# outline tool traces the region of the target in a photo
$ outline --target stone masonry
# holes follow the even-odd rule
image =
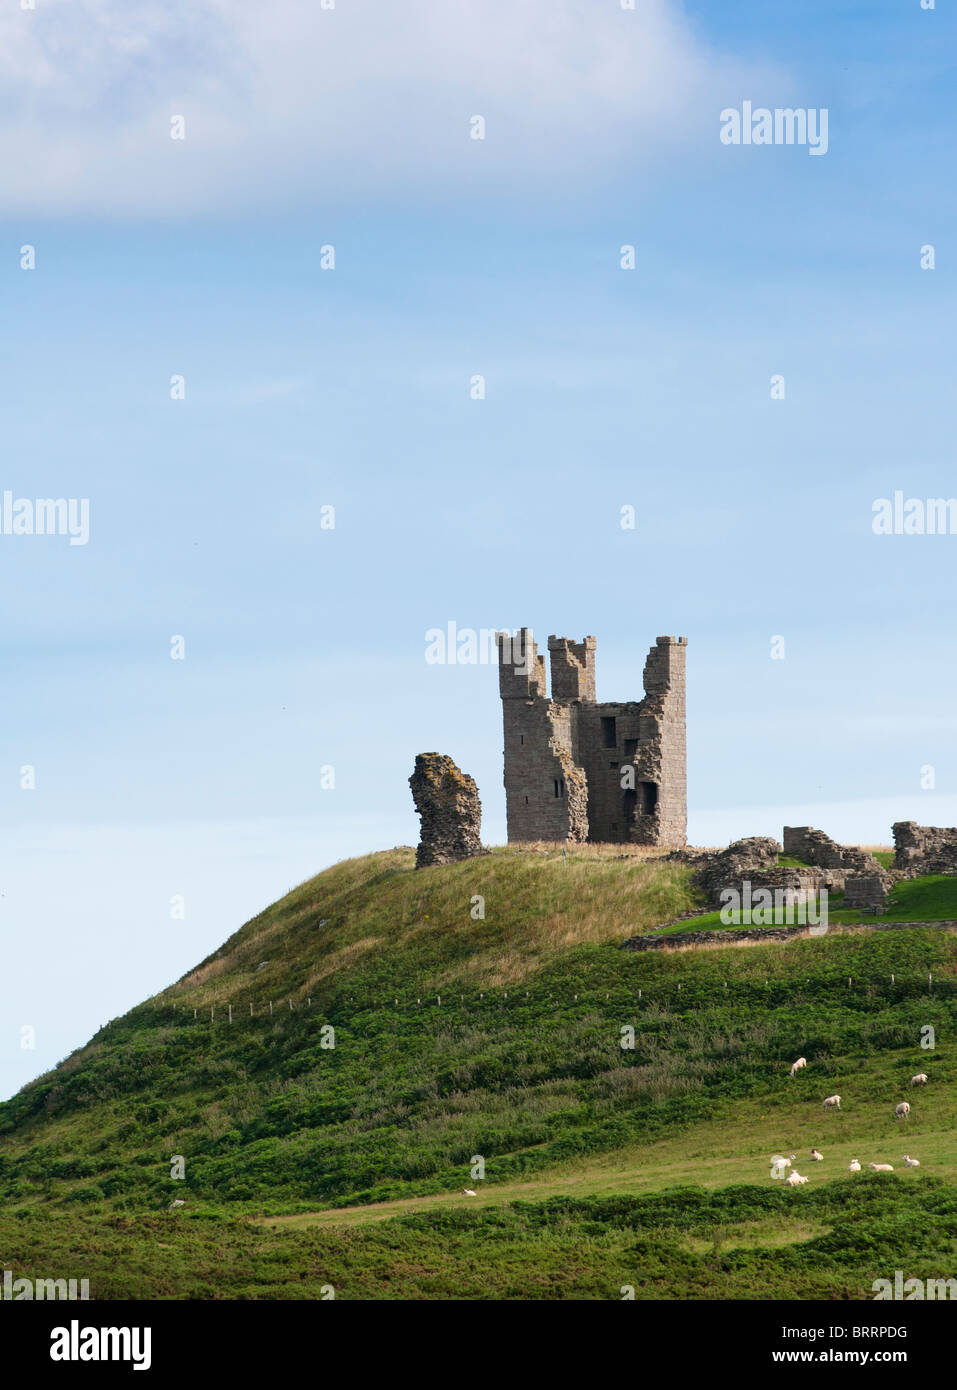
[[[552,697],[547,696],[545,665],[528,628],[514,635],[498,633],[500,688],[504,718],[504,769],[508,841],[592,841],[676,847],[686,844],[686,778],[685,637],[659,636],[644,665],[644,698],[637,702],[597,703],[595,673],[596,638],[590,635],[579,642],[553,636],[548,639]]]
[[[783,830],[783,851],[785,856],[798,858],[810,865],[827,869],[842,869],[850,873],[874,874],[880,870],[880,865],[868,852],[853,848],[841,846],[823,832],[812,827],[793,827],[785,826]]]
[[[843,907],[878,912],[883,912],[895,875],[886,870],[871,854],[856,848],[841,846],[823,832],[810,827],[786,827],[783,831],[783,845],[785,855],[802,859],[807,863],[843,875],[844,898]]]
[[[878,913],[885,911],[890,884],[891,876],[885,872],[871,874],[858,874],[847,878],[843,907]]]
[[[957,828],[945,828],[921,826],[912,821],[895,823],[892,827],[895,846],[895,867],[909,876],[920,874],[957,875]]]
[[[409,780],[416,809],[421,819],[421,835],[416,858],[416,868],[449,863],[487,853],[480,841],[481,807],[477,786],[474,779],[460,770],[451,758],[436,752],[416,755],[415,768]]]
[[[770,837],[751,837],[734,842],[722,851],[677,851],[667,858],[689,864],[694,869],[694,882],[705,894],[710,909],[723,906],[722,895],[729,888],[743,894],[745,882],[750,883],[754,891],[761,889],[780,889],[795,894],[795,901],[806,901],[826,888],[830,894],[844,889],[844,872],[817,867],[790,867],[777,864],[782,846]]]
[[[755,837],[739,840],[720,851],[677,850],[667,858],[689,864],[694,869],[694,882],[705,894],[710,908],[721,907],[723,891],[731,887],[743,895],[745,881],[751,884],[752,889],[782,889],[797,895],[798,901],[814,898],[825,888],[829,894],[845,893],[843,907],[879,912],[883,910],[891,887],[900,874],[886,871],[873,856],[859,849],[840,846],[822,832],[809,827],[784,827],[783,854],[803,860],[802,866],[787,866],[777,864],[783,847],[769,837]]]

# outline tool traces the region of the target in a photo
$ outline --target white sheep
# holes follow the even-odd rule
[[[789,1074],[793,1078],[799,1070],[805,1068],[807,1064],[806,1058],[800,1056],[791,1066]]]
[[[912,1158],[908,1155],[904,1155],[903,1160],[906,1166],[912,1168],[920,1167],[920,1161],[916,1159]]]
[[[801,1176],[796,1169],[790,1172],[786,1181],[787,1185],[794,1186],[801,1184],[807,1183],[808,1179],[806,1176]]]
[[[185,1205],[184,1199],[174,1199],[169,1205],[168,1210],[172,1210]]]
[[[771,1178],[780,1178],[796,1158],[796,1154],[792,1153],[788,1158],[778,1154],[772,1156],[771,1163]]]
[[[878,1164],[871,1162],[868,1165],[869,1169],[875,1172],[893,1172],[894,1170],[891,1164]]]
[[[477,1191],[470,1189],[463,1189],[462,1192],[463,1195],[471,1196],[473,1197],[477,1195]]]
[[[858,1159],[854,1158],[849,1165],[848,1171],[852,1173],[856,1173],[861,1171],[861,1165]]]
[[[895,1118],[904,1118],[906,1119],[910,1112],[910,1104],[906,1101],[898,1104],[895,1108]]]
[[[823,1103],[824,1110],[835,1109],[840,1110],[840,1104],[841,1098],[837,1093],[826,1098]]]
[[[815,1148],[812,1148],[810,1156],[813,1161],[823,1161],[823,1154]]]
[[[924,1085],[928,1083],[928,1076],[924,1073],[918,1073],[911,1077],[911,1085]]]

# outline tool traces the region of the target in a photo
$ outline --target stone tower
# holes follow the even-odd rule
[[[596,638],[588,636],[579,643],[553,636],[548,639],[552,698],[547,697],[545,665],[528,628],[515,635],[497,634],[505,738],[504,767],[509,841],[560,841],[625,842],[674,848],[686,845],[686,774],[685,637],[659,636],[644,665],[644,700],[625,703],[597,703],[595,667]]]

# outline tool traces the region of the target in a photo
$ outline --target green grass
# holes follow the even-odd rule
[[[365,1228],[261,1226],[216,1211],[176,1217],[49,1211],[22,1218],[0,1217],[0,1232],[16,1252],[7,1260],[14,1277],[87,1277],[92,1298],[318,1299],[333,1293],[337,1300],[402,1299],[621,1300],[631,1288],[636,1299],[872,1299],[874,1280],[902,1269],[906,1278],[938,1278],[957,1269],[957,1191],[939,1180],[868,1174],[817,1188],[785,1189],[778,1183],[733,1186],[714,1193],[687,1187],[648,1197],[561,1197],[477,1211],[444,1209],[405,1216]]]
[[[957,878],[939,875],[930,875],[919,878],[900,881],[891,889],[885,913],[878,919],[882,922],[904,922],[914,920],[946,920],[957,921]],[[860,920],[860,914],[856,914],[856,920]],[[847,913],[849,920],[853,914]]]
[[[107,1026],[90,1043],[0,1108],[0,1248],[26,1270],[94,1273],[110,1297],[315,1297],[325,1281],[352,1297],[614,1297],[621,1268],[647,1297],[746,1297],[857,1296],[869,1257],[863,1245],[830,1247],[836,1217],[858,1198],[895,1231],[869,1253],[923,1259],[909,1222],[929,1219],[921,1202],[940,1203],[942,1226],[928,1248],[939,1261],[948,1252],[957,1179],[957,1061],[946,1040],[954,1033],[957,934],[932,928],[827,936],[780,945],[667,954],[623,952],[619,943],[695,903],[686,867],[637,856],[498,852],[463,864],[413,872],[411,850],[398,850],[336,865],[261,914],[176,985]],[[808,1187],[783,1193],[767,1176],[771,1152],[823,1148]],[[906,1148],[922,1159],[922,1169],[847,1186],[848,1158],[898,1162]],[[700,1250],[702,1210],[715,1229],[734,1228],[743,1243],[709,1256]],[[820,1101],[835,1089],[845,1098],[842,1114],[824,1116]],[[893,1105],[906,1094],[915,1108],[906,1127],[893,1119]],[[799,1262],[769,1276],[762,1251]],[[927,1089],[910,1094],[908,1077],[919,1069],[932,1077]],[[172,1155],[186,1157],[186,1181],[170,1181]],[[810,1066],[791,1082],[786,1068],[799,1053]],[[921,1050],[921,1029],[937,1029],[937,1049]],[[485,1180],[470,1174],[477,1154],[485,1160]],[[186,1209],[166,1215],[171,1198],[185,1197]],[[481,896],[485,918],[470,915]]]
[[[841,907],[843,894],[832,894],[828,903],[828,921],[837,925],[864,923],[906,923],[912,921],[957,921],[957,876],[929,875],[914,879],[901,881],[894,885],[889,896],[886,911],[879,916]],[[749,930],[752,923],[722,924],[720,911],[712,911],[664,929],[668,933],[719,930]],[[752,883],[752,893],[760,887],[760,874],[756,870]],[[785,925],[783,922],[764,925]]]

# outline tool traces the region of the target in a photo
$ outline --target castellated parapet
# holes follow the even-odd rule
[[[497,633],[505,741],[504,766],[508,841],[578,841],[630,843],[676,848],[686,845],[686,760],[685,637],[661,636],[650,650],[644,669],[644,698],[638,702],[597,703],[595,672],[596,638],[590,635],[579,642],[553,636],[548,639],[552,697],[547,696],[545,664],[527,627],[513,636]]]

